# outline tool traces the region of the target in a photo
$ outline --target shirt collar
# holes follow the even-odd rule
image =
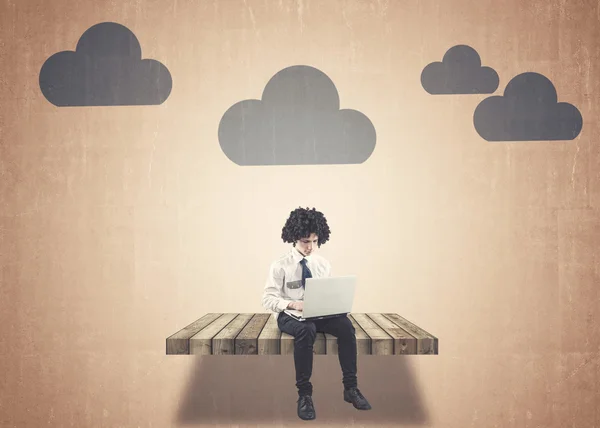
[[[299,263],[304,257],[307,261],[307,262],[311,261],[311,255],[305,256],[304,256],[300,253],[296,247],[292,247],[291,251],[293,259],[295,263]]]

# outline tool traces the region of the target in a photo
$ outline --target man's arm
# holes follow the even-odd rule
[[[286,309],[291,301],[286,300],[282,297],[282,293],[284,284],[284,273],[282,269],[277,267],[275,262],[273,262],[270,267],[268,276],[262,298],[262,306],[266,309],[275,312],[281,312]]]

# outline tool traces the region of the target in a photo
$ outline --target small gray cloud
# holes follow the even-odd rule
[[[431,94],[469,94],[492,93],[498,88],[499,82],[499,78],[497,72],[492,68],[485,66],[481,67],[481,60],[479,54],[471,47],[464,45],[458,45],[449,49],[445,54],[441,62],[434,62],[427,65],[423,70],[421,74],[421,84],[426,91]]]
[[[107,22],[92,26],[81,36],[74,51],[61,51],[49,57],[42,66],[39,77],[40,89],[48,101],[57,106],[107,106],[130,105],[154,105],[163,103],[168,97],[172,88],[172,79],[167,67],[155,60],[141,58],[141,47],[135,35],[127,28],[117,23]]]
[[[582,115],[576,107],[568,103],[563,102],[557,103],[557,93],[551,81],[541,74],[529,72],[516,75],[507,85],[503,96],[494,96],[484,99],[475,110],[473,119],[475,128],[480,136],[488,141],[521,141],[544,140],[572,140],[580,133],[583,124]]]
[[[339,109],[340,103],[337,89],[329,77],[318,69],[309,66],[297,65],[282,69],[271,78],[264,89],[261,100],[251,99],[241,101],[231,106],[224,114],[219,124],[218,137],[221,148],[230,160],[241,166],[256,165],[356,164],[361,163],[370,157],[375,148],[376,136],[375,128],[367,116],[358,111],[349,109]]]

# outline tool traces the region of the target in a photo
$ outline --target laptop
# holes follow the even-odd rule
[[[288,309],[284,310],[284,312],[299,321],[322,319],[340,316],[351,312],[356,286],[356,275],[349,276],[314,278],[307,278],[305,284],[303,311]]]

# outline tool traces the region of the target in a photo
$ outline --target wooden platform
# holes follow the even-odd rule
[[[268,313],[209,313],[172,335],[166,339],[166,354],[174,355],[293,355],[294,345],[294,337],[280,331],[272,314]],[[438,354],[438,339],[419,327],[398,315],[390,313],[382,314],[357,314],[348,315],[356,330],[358,355],[389,355]],[[314,354],[331,355],[338,355],[337,337],[319,331],[314,346]]]

